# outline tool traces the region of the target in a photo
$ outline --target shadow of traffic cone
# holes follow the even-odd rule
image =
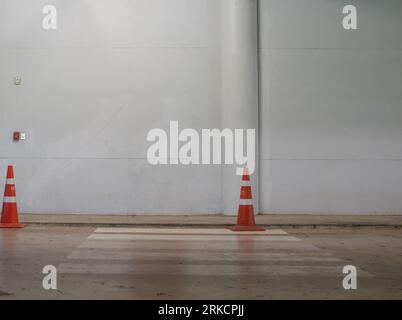
[[[265,228],[259,227],[255,225],[254,210],[252,200],[252,195],[250,179],[248,168],[246,167],[243,172],[242,183],[240,197],[240,202],[238,212],[237,226],[229,228],[233,231],[265,231]]]
[[[22,228],[26,225],[19,223],[18,218],[18,214],[14,178],[13,166],[8,166],[7,173],[6,184],[5,188],[3,206],[1,219],[0,228]]]

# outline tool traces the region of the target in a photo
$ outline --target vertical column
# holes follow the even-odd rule
[[[259,212],[258,199],[258,0],[221,0],[221,67],[221,84],[222,128],[239,129],[255,129],[256,137],[256,152],[255,157],[256,165],[255,170],[251,177],[252,181],[255,214]],[[222,167],[222,213],[229,215],[237,214],[240,190],[241,176],[236,175],[236,166],[227,165]]]

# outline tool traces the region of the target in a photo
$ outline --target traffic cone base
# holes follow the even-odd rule
[[[20,224],[18,223],[16,224],[12,223],[8,224],[9,223],[5,224],[1,223],[0,226],[0,228],[11,228],[9,229],[23,228],[27,225],[24,224]]]

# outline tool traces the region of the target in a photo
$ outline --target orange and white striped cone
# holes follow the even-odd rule
[[[252,199],[252,193],[250,179],[248,168],[244,168],[242,180],[239,209],[238,210],[238,214],[237,225],[230,228],[233,231],[265,231],[265,228],[259,227],[255,225],[254,211]]]
[[[26,225],[19,223],[18,218],[18,214],[15,188],[14,177],[13,166],[8,166],[7,173],[6,184],[5,188],[3,206],[1,219],[0,228],[22,228]]]

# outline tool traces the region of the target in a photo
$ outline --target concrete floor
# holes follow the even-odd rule
[[[203,227],[218,226],[220,227],[231,226],[236,223],[236,217],[220,215],[151,215],[105,215],[61,214],[21,214],[22,221],[31,224],[61,225],[66,224],[70,225],[127,226],[172,226]],[[255,217],[257,225],[272,226],[281,228],[288,227],[296,227],[305,226],[309,227],[318,226],[339,226],[343,227],[356,226],[395,226],[402,227],[402,214],[396,215],[329,215],[307,214],[262,214]]]
[[[347,228],[333,227],[276,229],[260,235],[247,234],[235,235],[222,228],[137,228],[131,227],[122,228],[79,226],[32,225],[22,230],[0,230],[0,299],[296,299],[361,299],[402,299],[402,233],[400,228],[382,227]],[[353,264],[358,268],[358,289],[354,291],[345,291],[342,286],[342,266]],[[42,287],[42,268],[46,265],[55,265],[58,270],[58,291],[45,291]]]

